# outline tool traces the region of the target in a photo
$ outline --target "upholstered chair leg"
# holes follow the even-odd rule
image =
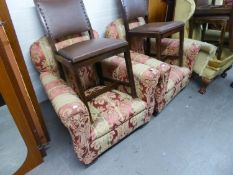
[[[199,90],[199,93],[203,95],[206,93],[206,90],[211,81],[212,80],[205,79],[207,78],[202,78],[201,86]]]
[[[232,81],[231,86],[233,89],[233,83]]]
[[[226,71],[222,73],[221,76],[222,78],[226,78],[227,76],[227,72]]]
[[[221,75],[222,78],[226,78],[227,76],[227,71],[228,71],[233,67],[231,66],[225,70]]]

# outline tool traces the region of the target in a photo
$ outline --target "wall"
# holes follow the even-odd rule
[[[31,44],[42,36],[43,36],[43,31],[37,16],[35,8],[32,0],[24,0],[20,1],[12,0],[6,0],[13,22],[17,35],[28,70],[39,102],[47,100],[47,97],[43,89],[39,79],[39,76],[32,63],[30,57],[29,53],[29,49]],[[93,27],[95,29],[99,32],[101,36],[104,36],[105,27],[112,21],[119,16],[119,8],[116,0],[97,0],[99,1],[91,0],[84,0],[85,5],[90,19]]]

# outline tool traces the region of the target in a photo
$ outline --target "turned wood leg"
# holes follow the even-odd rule
[[[203,95],[206,93],[206,90],[211,81],[205,78],[202,78],[201,86],[199,90],[199,93]]]
[[[227,28],[227,23],[223,23],[225,24],[222,24],[222,28],[221,33],[219,44],[217,57],[220,61],[221,57],[223,48],[225,36],[226,26]]]
[[[182,67],[184,63],[183,62],[184,47],[184,29],[183,27],[180,31],[179,36],[180,41],[179,45],[180,43],[179,50],[179,66],[181,66]]]
[[[128,49],[125,53],[124,51],[124,54],[126,65],[128,77],[129,82],[131,89],[131,93],[133,98],[137,98],[137,96],[135,84],[133,72],[132,68],[132,64],[131,59],[130,52]]]

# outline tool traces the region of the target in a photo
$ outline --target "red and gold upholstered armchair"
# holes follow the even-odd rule
[[[178,64],[179,63],[178,59],[173,59],[173,55],[178,55],[179,47],[179,40],[166,38],[162,40],[162,55],[170,56],[170,59],[167,59],[166,63],[151,57],[144,54],[144,39],[135,37],[131,41],[131,59],[136,62],[141,63],[156,69],[159,71],[161,75],[159,80],[158,87],[156,90],[155,96],[156,104],[155,108],[158,113],[189,83],[189,79],[192,72],[195,59],[199,52],[200,46],[194,42],[190,41],[186,41],[184,45],[184,67],[179,67]],[[108,26],[107,25],[106,36],[108,38],[125,39],[126,34],[124,26],[122,19],[117,19]],[[129,24],[129,28],[131,29],[141,25],[145,24],[145,20],[142,18],[138,18],[137,20],[133,21]],[[156,46],[153,43],[152,46]]]
[[[66,73],[66,82],[62,80],[59,74],[58,67],[53,54],[52,49],[46,37],[43,37],[31,45],[30,53],[33,63],[40,74],[40,78],[43,86],[58,116],[69,131],[72,138],[74,149],[80,161],[86,164],[90,163],[106,150],[139,127],[148,122],[151,118],[153,112],[156,105],[155,96],[154,96],[160,76],[160,74],[158,70],[137,62],[132,62],[137,94],[139,98],[138,99],[134,99],[126,93],[129,89],[122,86],[117,90],[113,90],[105,93],[97,97],[89,102],[89,107],[91,112],[91,116],[89,114],[87,108],[79,98],[77,89],[74,85],[72,77],[69,73]],[[118,56],[114,56],[102,62],[103,68],[108,76],[113,77],[120,80],[127,79],[127,72],[124,59]],[[102,88],[95,84],[99,81],[97,81],[94,73],[92,67],[83,67],[80,71],[82,78],[82,82],[87,94],[91,93],[97,89],[94,88]],[[58,50],[62,48],[75,43],[84,41],[89,39],[88,33],[84,33],[84,34],[67,39],[57,44],[56,46]],[[94,121],[93,125],[90,121],[90,117]],[[94,37],[98,37],[97,32]]]

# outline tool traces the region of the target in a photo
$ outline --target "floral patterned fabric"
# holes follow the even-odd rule
[[[160,112],[165,106],[172,98],[166,98],[166,94],[173,88],[177,89],[173,96],[170,97],[175,97],[175,96],[178,92],[176,91],[184,88],[176,88],[177,85],[184,80],[184,81],[188,81],[191,74],[190,70],[188,68],[184,67],[179,67],[174,65],[170,65],[145,55],[133,52],[131,52],[131,56],[134,61],[142,63],[155,68],[160,71],[161,76],[156,89],[155,94],[155,102],[156,100],[155,112]],[[189,83],[181,83],[186,85]]]
[[[147,65],[138,64],[134,66],[136,68],[133,68],[134,72],[135,79],[136,85],[136,89],[139,97],[148,104],[149,116],[151,116],[154,111],[155,101],[153,96],[156,86],[158,78],[160,75],[157,70],[149,69],[149,67],[145,68]],[[47,68],[43,71],[58,72],[58,70],[55,59],[50,46],[46,37],[42,37],[41,39],[33,44],[31,48],[31,54],[33,62],[39,62],[36,64],[38,72],[44,72],[38,68],[47,66],[47,62],[49,62],[49,68]],[[115,77],[116,79],[120,79],[125,81],[127,80],[126,73],[125,63],[122,57],[113,57],[108,60],[113,60],[112,58],[116,58],[115,61],[103,61],[103,65],[104,69],[102,70],[109,70],[109,67],[115,68],[111,70],[113,71],[117,68],[117,74],[115,70],[114,76],[113,74],[109,74],[111,78]],[[85,90],[95,87],[97,84],[96,75],[92,66],[82,67],[80,70],[81,80]],[[61,45],[56,46],[60,48],[68,46],[74,42],[78,42],[89,39],[89,38],[85,36],[83,37],[75,38],[64,41]],[[64,69],[66,77],[66,81],[73,90],[78,93],[78,89],[73,82],[76,80],[72,77],[66,69]],[[119,90],[130,93],[127,88],[120,86]],[[50,57],[43,56],[43,57],[38,57],[38,55],[49,55]],[[43,58],[42,61],[37,61],[41,59],[39,58]],[[52,69],[48,69],[51,67],[55,67]],[[97,38],[97,34],[96,35]]]
[[[181,81],[173,84],[175,85],[168,91],[167,92],[165,95],[164,100],[165,101],[164,108],[178,93],[188,85],[189,81],[189,77],[187,76]]]
[[[60,77],[58,72],[58,68],[47,39],[44,37],[32,45],[31,50],[32,59],[41,75],[40,75],[42,84],[55,110],[62,122],[68,129],[72,137],[74,149],[80,161],[85,164],[89,164],[103,152],[140,126],[149,121],[154,110],[154,104],[155,102],[154,95],[160,74],[158,70],[143,64],[137,63],[133,63],[133,67],[136,85],[137,94],[143,100],[137,99],[132,99],[129,95],[121,92],[130,92],[129,89],[123,86],[119,87],[120,91],[114,90],[101,95],[91,101],[89,104],[92,119],[95,121],[93,125],[90,122],[90,118],[88,110],[81,100],[78,98],[75,87],[66,84]],[[120,80],[127,80],[126,66],[122,57],[115,56],[105,60],[102,64],[106,69],[105,73],[111,77]],[[84,67],[82,71],[83,84],[87,83],[85,89],[86,96],[87,95],[91,94],[94,90],[104,88],[96,85],[92,75],[94,74],[92,67]],[[64,41],[56,46],[60,48],[64,47],[75,42],[79,42],[88,39],[84,37]],[[72,81],[72,77],[69,77],[67,82]],[[46,57],[47,54],[52,57]],[[66,76],[70,76],[68,73]]]
[[[185,39],[184,44],[184,49],[183,66],[189,68],[192,73],[194,65],[194,64],[201,47],[198,43],[193,40]],[[174,56],[175,55],[177,56],[179,52],[179,41],[178,39],[173,39],[166,38],[161,41],[162,48],[162,55]],[[177,59],[171,58],[164,61],[167,62],[168,64],[175,65],[179,65],[179,60]],[[152,51],[155,51],[155,40],[151,40]]]
[[[170,60],[166,60],[167,63],[165,63],[145,55],[137,48],[143,47],[143,42],[136,43],[141,47],[132,47],[131,58],[133,61],[148,65],[148,66],[153,67],[160,71],[161,76],[156,89],[155,98],[156,103],[155,108],[155,112],[160,112],[171,99],[172,98],[165,98],[167,93],[173,88],[177,89],[174,93],[176,96],[177,90],[181,90],[183,88],[175,88],[175,86],[185,80],[188,82],[189,77],[193,68],[195,61],[195,59],[199,53],[200,47],[197,43],[187,40],[184,45],[184,63],[185,67],[172,66],[174,65],[178,65],[178,60],[173,58],[172,57],[178,55],[179,44],[178,40],[166,38],[162,40],[162,54],[171,56]],[[107,27],[106,36],[108,38],[125,39],[125,30],[124,25],[122,19],[118,19],[114,21]],[[142,23],[138,20],[137,24],[135,24],[131,27],[133,28],[144,24],[146,22],[141,19]],[[152,50],[154,50],[155,43],[152,42]],[[181,83],[186,85],[187,83]],[[173,95],[169,97],[175,97]]]
[[[40,40],[32,44],[31,48],[30,49],[30,54],[35,67],[36,68],[38,72],[42,73],[43,72],[52,72],[58,75],[59,75],[59,73],[56,61],[55,62],[54,55],[52,49],[49,44],[48,40],[46,37],[42,37]]]
[[[152,115],[155,110],[155,103],[156,105],[155,97],[154,95],[157,89],[158,79],[159,81],[160,76],[160,72],[156,69],[149,66],[132,61],[132,65],[134,76],[136,90],[138,97],[147,103],[148,111],[149,112],[148,117],[152,116]],[[102,62],[102,66],[104,71],[104,75],[107,77],[112,78],[123,81],[127,81],[128,79],[126,67],[124,58],[118,56],[114,56],[105,60]],[[129,94],[131,89],[125,86],[120,86],[118,90],[125,92]],[[148,120],[150,119],[149,117]]]
[[[30,52],[32,60],[38,72],[53,72],[58,75],[59,75],[58,67],[56,62],[54,58],[55,58],[55,56],[49,43],[47,38],[45,37],[40,38],[37,42],[33,43],[30,49]],[[84,89],[88,89],[97,85],[97,80],[95,75],[96,75],[92,66],[88,66],[86,67],[82,67],[80,70],[80,75],[82,83]],[[79,42],[85,41],[90,39],[87,32],[86,34],[86,32],[81,35],[77,35],[73,37],[70,38],[66,38],[61,41],[59,41],[56,45],[57,50],[59,50],[63,48]],[[78,93],[78,87],[76,87],[74,83],[74,79],[66,69],[64,69],[65,74],[67,83]],[[98,38],[98,34],[95,30],[93,35],[97,38]]]
[[[41,75],[41,81],[55,110],[62,122],[68,129],[72,137],[74,149],[81,162],[88,164],[97,158],[97,156],[113,145],[147,121],[148,115],[146,108],[146,103],[138,99],[132,99],[132,97],[126,94],[116,90],[109,91],[93,99],[89,104],[92,116],[94,120],[93,124],[90,123],[90,117],[86,107],[71,88],[65,84],[66,83],[53,73],[43,72]]]
[[[106,32],[106,36],[107,38],[124,39],[126,38],[126,34],[125,29],[123,24],[123,20],[121,18],[112,22],[107,28]],[[131,39],[131,49],[136,52],[140,53],[144,53],[144,39],[140,37],[135,37]],[[145,24],[145,20],[141,17],[137,19],[130,22],[129,24],[129,28],[132,29],[140,26]]]
[[[195,59],[199,53],[200,47],[197,43],[192,40],[185,40],[184,47],[184,66],[189,68],[192,72],[195,61]],[[106,38],[125,39],[126,34],[124,26],[123,21],[122,19],[118,19],[114,21],[107,27],[106,34]],[[166,55],[173,56],[178,55],[179,47],[179,40],[177,39],[173,39],[166,38],[162,39],[162,46],[161,44],[162,55]],[[137,38],[137,40],[130,41],[132,42],[131,50],[138,53],[144,53],[144,39],[142,38]],[[145,20],[142,18],[140,18],[136,21],[132,22],[129,24],[130,28],[131,29],[142,25],[145,24]],[[151,52],[155,54],[155,46],[156,44],[155,39],[151,39]],[[165,61],[170,64],[177,65],[179,60],[175,59],[172,59]]]

